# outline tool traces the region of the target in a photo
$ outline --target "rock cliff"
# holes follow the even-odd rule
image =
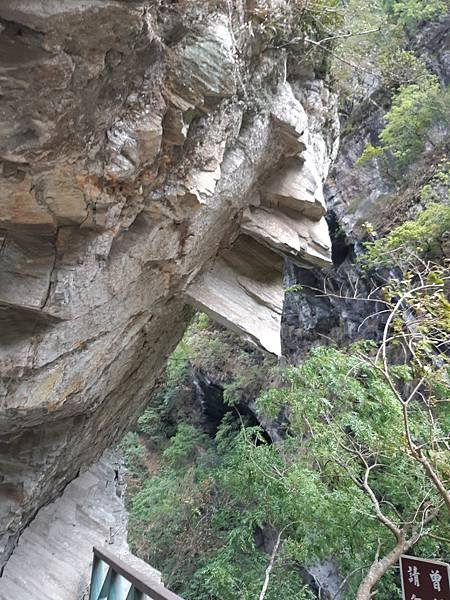
[[[340,147],[326,182],[324,192],[328,211],[327,217],[331,234],[333,266],[325,269],[306,269],[287,261],[284,273],[286,289],[290,290],[285,297],[282,333],[283,354],[294,363],[300,361],[311,346],[336,343],[340,346],[361,339],[380,339],[384,327],[385,317],[382,304],[376,302],[378,286],[384,283],[387,273],[385,269],[365,271],[358,266],[357,256],[363,249],[363,243],[371,239],[365,224],[370,223],[378,235],[387,233],[408,219],[414,218],[425,206],[419,190],[434,177],[435,168],[448,154],[448,127],[439,127],[432,133],[433,143],[426,144],[423,150],[400,175],[395,170],[392,158],[388,164],[377,158],[360,164],[358,160],[368,142],[378,146],[380,133],[386,123],[385,116],[391,105],[393,91],[378,81],[374,88],[369,84],[366,96],[354,105],[343,103],[341,118]],[[430,71],[446,86],[450,80],[450,66],[448,46],[450,15],[444,15],[434,22],[423,23],[407,41],[407,47],[426,64]],[[448,189],[445,183],[441,189],[434,188],[434,201],[447,202]],[[442,239],[442,255],[447,254]]]
[[[261,47],[257,27],[243,3],[215,3],[106,0],[3,0],[0,7],[0,380],[0,556],[6,560],[24,528],[39,508],[57,496],[85,464],[90,464],[119,437],[141,411],[167,357],[180,338],[193,304],[272,353],[279,353],[282,304],[282,256],[287,256],[301,268],[329,265],[331,256],[322,185],[335,152],[338,128],[333,97],[311,63],[290,75],[284,48]]]

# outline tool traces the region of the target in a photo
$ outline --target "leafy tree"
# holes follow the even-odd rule
[[[374,586],[403,553],[420,541],[422,551],[428,548],[424,536],[437,534],[445,520],[442,508],[444,501],[438,490],[434,490],[426,472],[408,450],[404,426],[404,411],[390,385],[376,367],[359,352],[348,354],[329,348],[317,348],[302,366],[289,369],[286,374],[288,386],[281,390],[270,390],[261,397],[261,406],[268,414],[275,415],[283,407],[288,407],[291,448],[292,455],[284,453],[289,468],[280,474],[291,483],[294,475],[304,478],[309,471],[310,480],[317,482],[315,491],[310,484],[307,491],[309,501],[315,508],[305,509],[304,516],[321,524],[321,540],[316,540],[310,532],[308,543],[294,541],[298,560],[311,562],[324,555],[324,548],[338,561],[343,572],[349,576],[347,581],[349,597],[368,600]],[[426,436],[422,408],[417,401],[409,415],[410,427],[417,436]],[[405,385],[412,377],[401,367],[390,367],[390,378]],[[378,590],[380,598],[391,598],[392,589],[388,580],[388,593],[382,581]],[[440,465],[445,475],[445,466],[441,458]],[[352,574],[352,566],[360,569]],[[301,502],[302,496],[297,494],[297,501]]]
[[[398,585],[388,568],[395,564],[399,554],[414,545],[421,556],[440,555],[450,532],[442,507],[443,501],[419,462],[408,452],[403,408],[382,372],[370,362],[371,348],[362,345],[347,353],[331,348],[316,348],[302,366],[285,370],[285,388],[265,391],[259,401],[260,409],[270,418],[288,410],[286,439],[277,445],[269,444],[258,428],[240,427],[229,415],[212,441],[192,426],[181,426],[163,454],[159,471],[146,481],[130,503],[130,541],[135,552],[163,570],[167,583],[188,599],[209,600],[255,599],[265,590],[264,600],[309,598],[297,565],[313,565],[332,557],[343,576],[342,589],[347,598],[370,598],[366,589],[377,582],[378,597],[388,600],[398,597]],[[422,445],[428,438],[427,408],[415,398],[408,405],[408,421],[415,440]],[[435,426],[431,459],[440,474],[446,469],[437,438],[445,429],[445,402],[432,407]],[[414,375],[401,366],[392,366],[388,373],[395,385],[407,388]],[[270,558],[256,543],[257,531],[265,531],[274,542]],[[445,398],[445,390],[434,387],[435,398]]]
[[[396,21],[404,26],[414,29],[419,24],[425,21],[429,21],[446,14],[448,6],[444,0],[428,0],[425,2],[422,0],[383,0],[387,10]]]
[[[281,484],[273,488],[267,496],[272,501],[266,505],[260,505],[261,495],[268,486],[263,467],[280,461],[273,447],[264,444],[254,456],[254,447],[247,442],[260,434],[254,429],[245,429],[240,432],[228,420],[220,430],[215,442],[191,426],[181,425],[162,456],[160,470],[152,477],[144,480],[140,491],[130,499],[129,538],[133,550],[143,558],[162,569],[167,585],[180,592],[184,597],[199,600],[233,600],[237,597],[247,600],[254,599],[261,589],[267,560],[264,552],[255,546],[254,529],[272,519],[284,498],[278,494]],[[304,588],[298,569],[289,562],[277,564],[272,581],[273,585],[265,600],[274,600],[281,592],[286,599],[305,600],[312,597]],[[253,474],[253,462],[259,460],[260,470]]]
[[[446,290],[449,280],[448,261],[444,261],[444,265],[425,263],[406,273],[402,280],[391,280],[383,290],[385,310],[388,314],[380,347],[373,359],[368,359],[370,363],[384,378],[402,409],[405,439],[410,456],[421,465],[426,475],[442,498],[450,513],[450,491],[447,487],[448,471],[445,467],[447,453],[450,449],[450,411],[450,385],[449,381],[450,367],[449,345],[450,333],[450,304],[446,296]],[[410,383],[409,387],[404,381],[396,382],[391,373],[391,360],[400,350],[403,360],[396,359],[402,366],[404,375]],[[410,415],[418,413],[423,427],[420,431],[410,425]]]
[[[379,136],[380,145],[376,147],[371,144],[367,145],[359,160],[360,164],[375,157],[390,154],[395,157],[398,167],[405,167],[421,152],[429,138],[429,133],[433,125],[437,123],[444,127],[449,125],[450,105],[450,94],[448,89],[442,90],[436,76],[428,75],[415,83],[401,87],[399,91],[394,97],[390,111],[385,115],[386,123]]]
[[[450,228],[450,206],[445,204],[431,203],[413,220],[408,220],[393,229],[389,234],[374,241],[365,243],[366,253],[360,257],[360,264],[365,267],[387,266],[405,268],[417,261],[418,257],[437,258],[441,253],[441,243],[442,237]]]

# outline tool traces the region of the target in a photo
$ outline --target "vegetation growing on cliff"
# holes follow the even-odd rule
[[[384,4],[387,10],[388,14],[392,16],[397,22],[406,27],[415,27],[422,22],[431,20],[446,13],[447,9],[447,4],[442,0],[427,0],[427,3],[420,0],[384,0]]]
[[[406,267],[417,260],[420,256],[429,258],[438,257],[442,254],[441,246],[443,235],[450,231],[450,205],[431,203],[413,220],[409,220],[394,228],[389,234],[374,241],[366,243],[366,253],[362,256],[360,261],[362,265],[371,267],[383,265],[393,267],[397,266]]]
[[[259,418],[277,428],[281,437],[273,444],[263,428],[249,425],[237,410],[226,413],[215,435],[206,435],[200,422],[187,424],[181,413],[174,433],[158,447],[154,446],[154,431],[160,431],[160,424],[126,440],[125,447],[134,493],[130,500],[130,541],[136,553],[163,570],[167,583],[188,599],[224,600],[257,598],[267,580],[266,570],[272,554],[273,560],[265,598],[314,598],[301,567],[331,560],[341,579],[343,598],[367,598],[374,585],[381,600],[399,598],[398,579],[393,568],[400,554],[412,548],[422,556],[442,556],[450,533],[445,505],[449,501],[438,486],[448,487],[450,473],[447,466],[449,413],[448,358],[444,347],[450,331],[449,308],[443,293],[445,273],[438,266],[422,274],[423,286],[413,276],[385,290],[385,302],[391,315],[381,346],[364,343],[342,350],[320,347],[313,350],[302,365],[285,368],[282,374],[283,386],[271,386],[258,396]],[[202,359],[213,374],[208,348],[215,328],[195,329],[196,367],[202,369]],[[404,362],[384,357],[402,355],[409,349],[409,359]],[[170,368],[164,387],[177,383]],[[414,337],[410,333],[411,314],[415,318]]]
[[[442,89],[436,77],[432,75],[427,75],[415,83],[402,87],[394,97],[390,111],[385,115],[386,123],[379,136],[379,146],[367,145],[360,159],[360,163],[378,156],[390,155],[394,157],[398,168],[404,167],[411,163],[431,140],[430,136],[433,126],[444,128],[448,126],[450,121],[450,92],[446,89]]]
[[[268,444],[258,428],[240,427],[227,417],[213,441],[192,425],[181,424],[162,456],[158,471],[151,476],[142,472],[141,487],[130,503],[130,543],[138,554],[163,570],[167,583],[188,599],[256,599],[261,589],[268,560],[260,541],[262,533],[273,542],[279,535],[282,540],[266,598],[309,598],[310,594],[302,580],[300,566],[332,558],[342,574],[349,577],[345,583],[346,597],[353,598],[376,549],[383,555],[394,546],[391,529],[395,527],[401,532],[403,552],[418,538],[417,551],[426,556],[443,554],[442,540],[450,534],[439,496],[432,491],[420,466],[405,452],[401,407],[377,372],[355,354],[348,355],[332,349],[317,349],[301,367],[290,368],[285,374],[286,388],[270,390],[261,397],[260,406],[271,417],[287,406],[290,414],[288,433],[283,443],[276,446]],[[390,600],[398,594],[394,573],[390,573],[377,588],[379,597]],[[418,406],[411,417],[411,426],[416,437],[426,434],[422,411]],[[374,509],[374,497],[382,499],[380,513],[393,526],[387,528]],[[146,454],[142,445],[141,456],[134,456],[130,468]],[[400,370],[396,377],[406,378]]]

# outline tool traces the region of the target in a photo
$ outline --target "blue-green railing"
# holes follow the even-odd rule
[[[155,582],[149,577],[141,574],[116,557],[107,550],[94,547],[93,551],[94,555],[89,600],[183,600],[181,597],[168,590],[162,585]]]

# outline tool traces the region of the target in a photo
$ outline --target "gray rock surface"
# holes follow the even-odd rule
[[[127,543],[127,516],[122,495],[122,468],[120,456],[112,451],[106,451],[100,460],[72,481],[65,489],[61,497],[40,510],[21,538],[5,568],[0,584],[0,600],[84,600],[88,598],[87,591],[90,580],[94,545],[100,548],[106,546],[109,551],[145,576],[150,577],[157,583],[161,582],[160,573],[130,553]]]
[[[121,436],[142,409],[168,355],[180,338],[194,303],[272,352],[279,352],[281,282],[279,253],[296,256],[315,265],[329,261],[329,238],[322,224],[322,184],[334,154],[337,130],[334,98],[311,70],[307,78],[285,82],[285,50],[262,53],[254,49],[243,4],[237,2],[234,12],[194,2],[180,4],[117,0],[1,0],[0,13],[0,327],[0,563],[8,558],[19,536],[38,509],[59,494],[84,465],[92,463]],[[245,217],[243,230],[253,238],[251,246],[239,240],[243,212],[250,206],[267,212]],[[243,307],[237,318],[229,308],[236,300]],[[263,264],[268,273],[253,273],[254,263]]]
[[[218,322],[261,346],[273,354],[281,355],[280,327],[283,302],[282,279],[282,259],[272,252],[260,246],[249,237],[242,235],[234,246],[222,254],[212,267],[194,284],[188,290],[189,297],[193,305],[200,310],[209,314]]]

